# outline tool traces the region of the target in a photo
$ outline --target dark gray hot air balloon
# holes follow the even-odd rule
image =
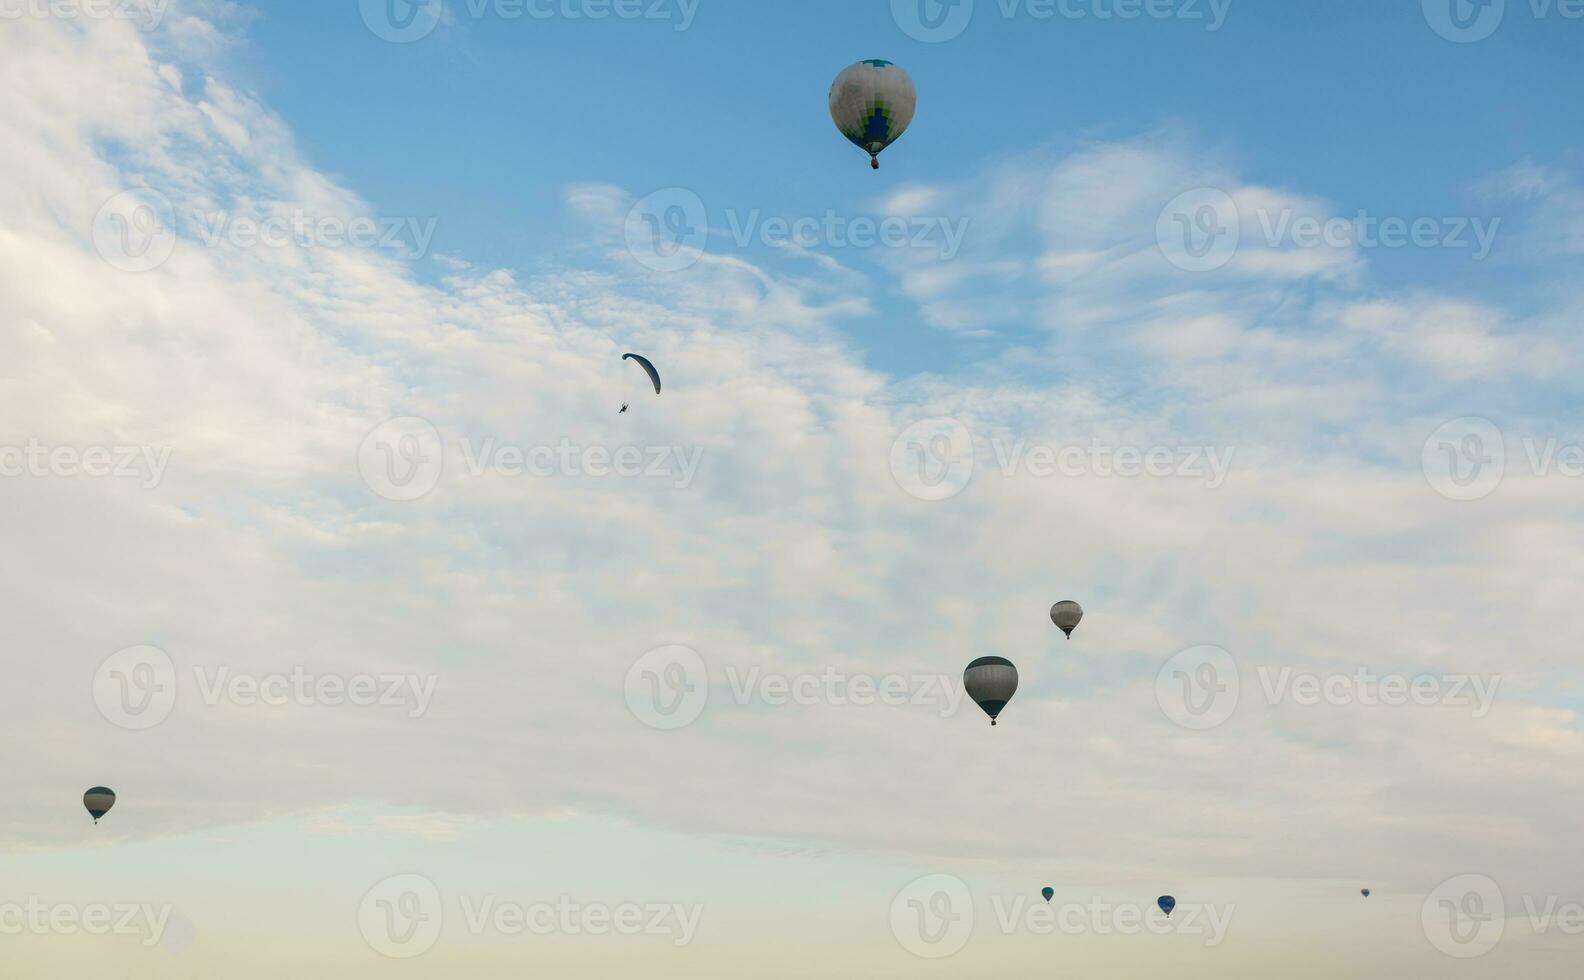
[[[1050,613],[1052,621],[1065,632],[1068,640],[1083,618],[1083,610],[1077,602],[1070,600],[1065,600],[1055,604],[1052,608]]]
[[[95,787],[90,789],[84,794],[83,801],[85,807],[96,823],[113,808],[116,800],[116,795],[111,789],[104,787]]]
[[[1361,893],[1364,898],[1369,898],[1371,894],[1371,890],[1367,888],[1362,889]]]
[[[967,666],[964,675],[965,691],[991,718],[992,726],[996,725],[999,714],[1014,694],[1018,685],[1018,675],[1014,664],[1004,658],[992,656],[978,658]]]

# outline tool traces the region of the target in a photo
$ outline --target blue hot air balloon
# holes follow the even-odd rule
[[[879,169],[878,155],[902,135],[912,121],[916,104],[916,93],[912,80],[903,69],[884,59],[872,59],[849,66],[836,78],[829,95],[829,107],[833,121],[847,139],[870,155],[872,168]]]
[[[1051,901],[1054,895],[1054,888],[1048,887],[1043,888],[1041,894],[1047,903]]]
[[[1177,904],[1175,898],[1171,896],[1163,896],[1158,899],[1158,905],[1163,912],[1169,917]]]

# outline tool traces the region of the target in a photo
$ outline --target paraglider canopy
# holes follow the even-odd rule
[[[992,726],[996,725],[998,716],[1017,689],[1018,677],[1016,668],[1008,659],[994,656],[980,657],[969,664],[964,673],[965,692],[991,717]]]
[[[1066,635],[1069,640],[1073,632],[1082,620],[1084,613],[1079,603],[1071,600],[1064,600],[1053,605],[1050,614],[1052,620]]]
[[[1048,886],[1042,889],[1041,893],[1045,901],[1050,902],[1054,895],[1054,889]]]
[[[650,378],[657,395],[661,393],[662,385],[660,377],[657,370],[651,361],[644,356],[632,353],[624,354],[623,360],[633,360],[641,366]]]
[[[912,80],[905,71],[891,62],[881,59],[870,59],[853,65],[842,71],[834,81],[829,96],[830,114],[837,127],[848,140],[870,154],[872,169],[879,169],[878,155],[905,132],[912,120],[916,106],[916,93]]]
[[[111,789],[104,787],[93,787],[84,793],[83,802],[85,807],[96,823],[113,808],[116,800],[116,795]]]
[[[1176,906],[1176,901],[1174,897],[1170,896],[1163,896],[1158,899],[1158,905],[1163,912],[1169,917]]]

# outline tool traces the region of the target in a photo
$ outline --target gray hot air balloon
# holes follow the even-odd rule
[[[903,69],[884,59],[871,59],[849,66],[836,78],[829,94],[829,108],[833,121],[847,139],[870,154],[872,168],[879,169],[878,155],[902,135],[912,121],[916,105],[916,93],[912,80]]]
[[[1068,640],[1083,618],[1083,610],[1077,602],[1070,600],[1065,600],[1055,604],[1052,608],[1050,614],[1052,620],[1066,635]]]
[[[964,673],[964,683],[966,692],[991,718],[992,726],[996,725],[999,714],[1015,693],[1018,685],[1018,676],[1016,668],[1010,661],[1000,657],[988,656],[979,658],[969,664]]]
[[[1371,890],[1367,888],[1362,889],[1361,893],[1364,898],[1369,898],[1371,894]]]
[[[95,787],[90,789],[84,794],[83,801],[85,807],[93,818],[95,823],[113,808],[116,800],[116,795],[111,789],[104,787]]]

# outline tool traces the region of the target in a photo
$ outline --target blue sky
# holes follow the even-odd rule
[[[692,22],[474,17],[463,0],[421,41],[383,41],[353,1],[267,5],[177,0],[154,27],[51,10],[0,23],[0,347],[0,529],[23,560],[0,566],[13,648],[4,727],[19,751],[0,818],[0,919],[31,893],[75,907],[110,896],[179,907],[198,938],[164,951],[37,930],[15,946],[22,980],[107,970],[276,977],[315,963],[326,977],[607,975],[946,976],[1064,967],[1102,976],[1445,976],[1474,942],[1468,976],[1570,976],[1579,938],[1522,918],[1525,900],[1578,902],[1580,540],[1584,184],[1577,105],[1584,23],[1536,0],[1509,0],[1488,38],[1449,40],[1440,2],[1233,3],[1224,22],[1102,19],[1108,0],[1047,21],[979,0],[963,33],[934,44],[910,35],[908,2],[701,3]],[[701,904],[699,943],[562,934],[539,944],[462,929],[462,898],[548,899]],[[871,56],[901,63],[921,93],[915,123],[875,173],[828,119],[826,89],[842,67]],[[926,228],[922,245],[736,244],[732,227],[757,218],[818,219],[828,213]],[[712,234],[687,268],[661,269],[626,237],[652,193],[700,200]],[[1237,909],[1230,935],[1103,931],[1090,902],[1146,917],[1168,889],[1184,908]],[[445,893],[446,939],[393,949],[378,917],[402,910],[416,873]],[[1017,663],[1021,688],[994,729],[962,693],[963,665],[988,653]],[[1001,915],[1048,883],[1087,919],[1059,936]],[[1461,937],[1437,915],[1468,897],[1506,904],[1506,938]],[[391,222],[434,238],[414,257],[346,234]],[[297,675],[332,684],[401,682],[372,705],[292,686]],[[1386,248],[1352,221],[1430,223],[1425,244]],[[122,801],[98,827],[77,806],[86,786],[111,785]],[[1088,611],[1070,643],[1046,615],[1064,597]],[[300,217],[316,232],[261,240],[258,226]],[[657,397],[626,351],[649,353],[667,381]],[[1428,704],[1381,700],[1396,682],[1430,687]],[[131,472],[89,472],[95,451]]]

